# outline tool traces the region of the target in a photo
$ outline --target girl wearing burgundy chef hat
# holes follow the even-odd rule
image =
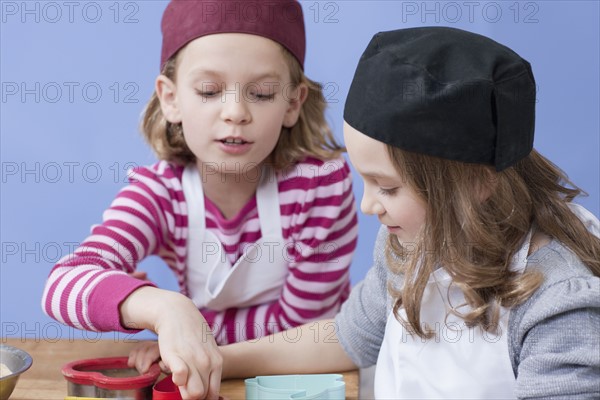
[[[535,86],[530,64],[508,48],[484,36],[452,28],[430,27],[396,30],[375,35],[360,59],[345,105],[344,137],[350,159],[365,181],[361,211],[378,216],[382,225],[374,248],[374,266],[357,286],[334,320],[298,327],[294,337],[301,339],[290,344],[283,335],[222,347],[224,378],[289,373],[316,373],[348,370],[376,364],[374,388],[377,399],[598,398],[600,307],[600,223],[595,216],[572,201],[580,192],[557,167],[533,149]],[[315,342],[314,337],[326,337],[335,322],[335,337]]]
[[[51,317],[82,329],[133,331],[146,328],[158,333],[158,343],[145,344],[130,354],[130,364],[144,372],[154,360],[161,358],[164,368],[171,370],[184,398],[217,397],[219,387],[221,357],[215,345],[259,337],[314,320],[333,317],[349,294],[349,267],[356,244],[357,218],[349,168],[341,156],[343,149],[335,140],[324,118],[325,102],[321,86],[304,75],[305,35],[301,5],[293,0],[261,1],[202,1],[176,0],[169,3],[162,18],[163,41],[160,68],[153,95],[143,115],[143,134],[161,161],[150,167],[137,168],[129,186],[122,190],[90,237],[71,255],[57,264],[51,273],[44,295],[44,308]],[[151,254],[162,257],[177,277],[181,293],[162,290],[134,277],[138,262]]]

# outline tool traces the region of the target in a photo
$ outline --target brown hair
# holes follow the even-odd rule
[[[542,273],[531,271],[522,273],[512,272],[509,267],[512,257],[518,250],[531,226],[563,243],[577,255],[596,276],[600,276],[600,240],[588,231],[578,217],[572,213],[567,203],[583,192],[572,184],[561,170],[535,150],[514,166],[500,172],[483,165],[463,163],[406,151],[387,145],[389,155],[395,167],[409,185],[426,203],[426,220],[419,239],[412,249],[407,246],[401,247],[395,237],[390,236],[386,254],[392,272],[404,274],[403,288],[389,287],[395,299],[393,310],[397,318],[408,329],[424,339],[432,336],[432,331],[420,323],[420,310],[423,293],[430,274],[436,266],[442,264],[458,287],[463,291],[467,304],[473,309],[464,315],[455,309],[451,312],[462,317],[469,327],[478,325],[493,332],[497,326],[500,306],[510,307],[526,301],[543,281]],[[398,314],[401,306],[406,310],[407,322]],[[481,200],[481,193],[490,194],[485,200]]]
[[[284,169],[309,156],[325,160],[335,158],[345,151],[344,147],[337,143],[326,121],[325,116],[326,101],[323,94],[322,85],[306,77],[297,59],[285,48],[281,47],[285,61],[289,68],[292,85],[297,86],[303,83],[307,85],[309,92],[306,100],[302,107],[297,123],[291,128],[283,127],[278,142],[271,155],[269,162],[277,169]],[[141,128],[142,134],[156,154],[158,158],[178,164],[184,165],[195,160],[195,156],[188,147],[183,137],[181,124],[173,124],[165,120],[156,92],[154,92],[143,113]],[[175,82],[178,52],[166,62],[161,73]]]

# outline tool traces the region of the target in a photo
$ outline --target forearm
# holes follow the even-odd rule
[[[207,321],[211,325],[214,336],[219,345],[225,345],[247,340],[252,340],[316,321],[331,318],[339,311],[341,302],[347,297],[349,283],[345,275],[330,289],[328,284],[315,285],[308,281],[304,282],[306,290],[326,287],[326,294],[319,299],[306,301],[299,296],[310,292],[302,291],[297,287],[293,287],[287,282],[280,298],[274,301],[244,308],[228,309],[222,311],[202,310],[203,314]]]
[[[190,299],[180,293],[153,287],[146,286],[138,289],[131,293],[121,304],[119,308],[121,324],[124,328],[133,329],[148,329],[158,334],[159,322],[162,317],[172,314],[175,310],[178,311],[200,314]]]
[[[253,341],[242,342],[226,346],[220,348],[223,359],[223,379],[275,374],[312,373],[320,373],[335,372],[355,369],[356,367],[344,351],[337,338],[336,326],[333,320],[325,320],[311,323]]]

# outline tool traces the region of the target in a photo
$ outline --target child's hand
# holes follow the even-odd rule
[[[151,365],[160,359],[159,343],[153,341],[149,341],[147,342],[142,342],[138,345],[130,352],[128,362],[128,367],[135,367],[140,374],[147,372]],[[172,372],[161,360],[159,363],[162,373],[171,374]]]
[[[222,357],[214,339],[206,322],[191,300],[182,295],[161,317],[155,326],[155,331],[158,335],[158,344],[162,361],[162,368],[172,372],[172,381],[177,385],[184,400],[205,399],[218,399],[222,372]],[[150,359],[156,360],[156,349],[151,347],[139,362],[143,363]]]
[[[158,335],[158,347],[151,343],[138,347],[130,357],[130,365],[135,365],[138,370],[144,370],[154,361],[161,359],[161,369],[171,371],[173,382],[179,387],[183,400],[208,399],[218,399],[223,362],[222,357],[207,323],[192,301],[182,294],[148,286],[136,289],[120,306],[123,327],[137,329],[150,329]]]
[[[142,342],[129,352],[128,367],[135,367],[140,374],[146,373],[152,364],[160,359],[159,344],[154,341],[150,341],[146,342]],[[162,370],[166,373],[170,373],[170,371]],[[161,361],[161,370],[164,364]]]

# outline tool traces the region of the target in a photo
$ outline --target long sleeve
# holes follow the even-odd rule
[[[127,296],[140,286],[150,284],[132,278],[127,274],[134,271],[139,261],[152,254],[162,258],[175,275],[182,293],[189,296],[187,256],[188,222],[187,205],[181,184],[182,167],[175,167],[165,162],[160,162],[151,167],[136,169],[129,185],[122,190],[105,213],[101,224],[93,227],[91,235],[70,255],[60,260],[50,272],[41,305],[49,316],[68,325],[87,330],[124,330],[119,320],[118,306]],[[221,312],[205,309],[200,310],[213,330],[218,343],[222,344],[262,336],[313,320],[332,317],[347,297],[350,288],[349,269],[357,238],[357,218],[349,168],[343,159],[327,162],[309,159],[278,176],[279,196],[284,239],[294,242],[288,251],[289,272],[279,299],[271,303],[247,308],[232,308]],[[246,247],[260,239],[260,227],[255,200],[249,201],[235,220],[224,220],[216,205],[206,199],[206,225],[220,240],[232,265],[240,256]]]
[[[292,240],[294,245],[288,248],[289,272],[279,299],[271,303],[240,309],[229,309],[222,312],[202,311],[212,328],[218,343],[223,344],[262,336],[320,319],[331,318],[337,313],[348,296],[350,287],[349,269],[357,240],[357,220],[355,200],[353,194],[349,167],[342,158],[328,162],[308,160],[297,166],[295,171],[286,173],[279,179],[280,203],[284,239]]]
[[[556,241],[536,253],[537,263],[527,268],[533,268],[542,272],[546,278],[543,284],[528,301],[512,310],[509,337],[509,349],[517,381],[517,397],[521,399],[545,399],[549,398],[572,399],[597,399],[600,395],[600,312],[600,279],[591,273],[572,252]]]
[[[130,184],[121,190],[104,214],[102,223],[92,227],[91,233],[72,254],[65,256],[54,266],[49,275],[42,298],[42,308],[51,317],[58,321],[80,329],[102,331],[125,331],[119,320],[119,305],[134,290],[150,283],[133,278],[127,274],[134,271],[139,261],[151,254],[158,254],[176,266],[178,255],[177,243],[182,241],[181,226],[185,224],[185,207],[181,191],[176,190],[178,180],[174,172],[167,163],[161,162],[150,168],[136,168],[130,176]]]

